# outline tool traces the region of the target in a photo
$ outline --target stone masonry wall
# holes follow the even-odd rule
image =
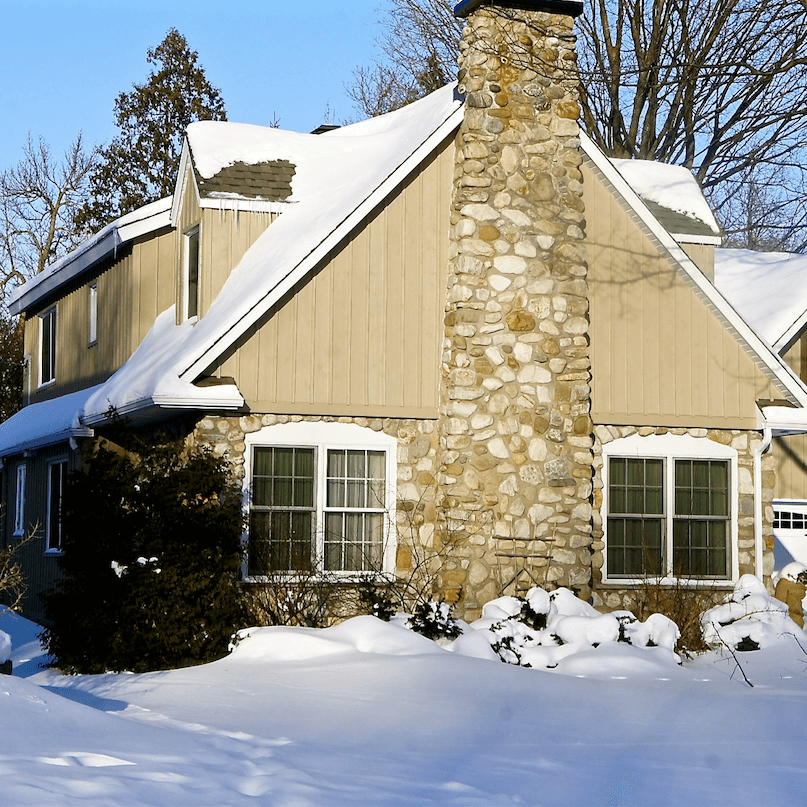
[[[442,586],[459,600],[459,611],[472,618],[491,597],[546,583],[571,586],[586,600],[590,595],[590,512],[592,445],[588,335],[588,310],[578,124],[579,108],[573,19],[567,16],[483,6],[468,17],[461,47],[459,84],[466,97],[465,120],[457,136],[452,217],[452,243],[446,307],[439,432],[442,463],[439,476],[440,501],[448,533],[462,537],[457,549],[468,571],[446,575]]]
[[[753,455],[762,442],[762,434],[756,431],[736,430],[665,428],[596,425],[595,429],[594,464],[593,528],[592,559],[594,585],[593,604],[603,611],[631,609],[631,589],[602,583],[603,554],[604,550],[602,509],[603,501],[603,445],[616,439],[637,434],[643,437],[665,434],[688,435],[702,439],[710,440],[733,447],[738,453],[738,549],[739,574],[759,574],[755,567],[754,500]],[[763,523],[763,567],[761,575],[772,592],[770,578],[774,567],[773,544],[773,505],[775,478],[775,461],[771,451],[762,456],[761,469],[762,475]],[[726,588],[732,588],[727,582]]]
[[[435,482],[438,463],[438,441],[435,421],[406,419],[281,415],[266,414],[237,417],[211,416],[201,419],[186,441],[190,445],[209,445],[216,454],[230,458],[237,478],[244,479],[245,435],[257,431],[266,426],[291,422],[318,422],[351,423],[390,435],[397,439],[397,483],[398,499],[396,507],[397,574],[402,577],[417,576],[419,581],[437,580],[437,568],[441,566],[444,579],[451,583],[466,578],[472,559],[454,553],[442,534],[434,529],[439,520],[435,502]],[[429,593],[439,597],[442,593],[436,588]],[[459,591],[453,591],[455,600]]]

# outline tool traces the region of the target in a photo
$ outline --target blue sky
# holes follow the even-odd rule
[[[229,120],[267,125],[276,113],[282,128],[308,132],[322,122],[328,109],[333,121],[359,117],[344,89],[355,67],[368,61],[375,51],[374,38],[379,34],[378,10],[387,0],[0,0],[3,32],[0,41],[0,170],[18,161],[28,132],[44,136],[58,156],[81,129],[87,143],[105,144],[114,136],[113,105],[117,94],[147,80],[146,50],[159,44],[171,27],[176,27],[196,52],[210,82],[222,92]]]

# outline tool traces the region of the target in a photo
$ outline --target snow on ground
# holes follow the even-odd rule
[[[32,623],[8,614],[0,616],[0,629],[11,636],[15,676],[0,676],[0,798],[4,807],[64,805],[279,805],[374,805],[777,805],[802,804],[807,769],[807,657],[789,634],[757,652],[737,654],[753,688],[744,683],[733,659],[713,653],[686,664],[648,663],[650,651],[608,641],[561,660],[554,671],[513,666],[433,643],[399,626],[363,616],[329,629],[253,628],[228,657],[199,667],[137,675],[64,676],[44,668]]]

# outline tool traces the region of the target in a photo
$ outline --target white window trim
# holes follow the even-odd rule
[[[675,459],[729,460],[729,496],[730,506],[729,529],[729,578],[690,579],[676,580],[671,577],[662,578],[659,582],[666,584],[682,582],[692,585],[711,586],[736,582],[739,577],[738,534],[737,514],[739,501],[738,480],[738,455],[735,449],[705,438],[697,438],[690,435],[675,435],[669,434],[644,436],[635,435],[610,441],[603,446],[602,480],[603,484],[602,524],[605,547],[603,551],[602,582],[613,585],[630,586],[645,582],[642,578],[608,577],[609,457],[641,458],[661,458],[665,460],[665,561],[669,564],[672,557],[672,542],[669,538],[672,534],[672,518],[674,510],[674,487],[670,470]]]
[[[200,225],[198,224],[191,227],[183,234],[182,277],[182,287],[181,291],[182,297],[182,317],[184,321],[190,320],[195,322],[198,318],[198,311],[200,303],[201,250],[201,241],[198,242],[197,265],[197,298],[196,302],[197,312],[194,316],[189,316],[190,304],[190,287],[189,283],[190,257],[190,251],[189,247],[191,238],[195,235],[200,239]]]
[[[354,424],[303,421],[269,426],[245,435],[245,462],[243,488],[243,511],[248,525],[250,508],[253,447],[269,446],[316,448],[315,506],[317,522],[317,538],[316,555],[319,559],[323,553],[321,524],[326,508],[326,465],[325,459],[327,449],[359,449],[385,452],[386,489],[386,507],[384,513],[383,546],[383,573],[395,573],[396,539],[395,528],[397,497],[397,441],[394,437]],[[343,577],[346,581],[367,578],[368,573],[351,571],[329,571],[328,575]],[[249,582],[261,582],[267,580],[266,576],[248,575],[248,565],[245,558],[242,577]],[[249,550],[249,534],[247,529],[242,538],[245,551]],[[289,578],[295,574],[289,571]]]
[[[98,304],[98,287],[97,283],[93,283],[89,287],[89,346],[97,345]]]
[[[51,493],[52,477],[51,472],[53,467],[57,465],[64,464],[65,468],[65,478],[62,483],[66,482],[67,461],[67,457],[62,457],[51,460],[47,463],[46,474],[46,493],[47,497],[46,501],[45,542],[45,555],[59,555],[63,554],[63,549],[61,546],[51,547]],[[63,485],[62,498],[64,495],[64,487]]]
[[[58,337],[57,328],[57,306],[53,307],[39,315],[39,382],[38,386],[41,388],[55,383],[56,379],[56,354]],[[45,319],[51,316],[53,317],[53,342],[51,354],[52,377],[45,379],[43,372],[43,353],[44,339],[43,335]]]
[[[15,498],[14,527],[13,537],[22,538],[25,534],[25,500],[26,484],[27,466],[24,461],[16,465],[15,484]]]

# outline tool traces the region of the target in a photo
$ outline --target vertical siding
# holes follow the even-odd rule
[[[221,375],[233,375],[252,410],[298,413],[382,414],[433,416],[436,411],[443,307],[446,280],[451,182],[453,167],[453,141],[447,140],[399,192],[380,206],[321,267],[270,313],[258,329],[217,368]]]
[[[126,361],[151,327],[157,315],[174,303],[174,287],[175,233],[167,229],[137,240],[108,268],[98,275],[87,279],[83,285],[68,291],[56,302],[57,318],[56,382],[38,390],[39,368],[39,313],[50,309],[50,304],[30,316],[26,323],[26,351],[32,358],[32,402],[48,399],[102,382]],[[89,286],[94,283],[98,286],[97,337],[95,344],[89,343]]]
[[[756,428],[757,422],[756,398],[760,397],[781,398],[744,349],[689,288],[588,166],[584,166],[584,188],[587,228],[586,235],[591,303],[592,403],[594,422],[638,425],[697,426],[715,425],[724,428]],[[705,248],[698,260],[709,261]]]
[[[6,459],[3,477],[4,494],[7,510],[3,515],[3,533],[6,543],[13,546],[21,540],[12,536],[13,528],[16,479],[16,468],[20,461],[26,464],[25,514],[26,536],[33,535],[33,539],[21,546],[18,556],[24,572],[28,593],[23,602],[24,614],[40,621],[44,612],[38,594],[51,588],[59,578],[57,555],[45,553],[46,540],[44,519],[47,513],[47,478],[49,462],[65,458],[68,462],[68,472],[76,467],[77,457],[76,452],[71,452],[67,443],[36,450],[26,457],[20,456]]]
[[[682,243],[680,245],[691,259],[712,282],[714,282],[714,245]]]
[[[786,437],[775,438],[773,442],[773,448],[776,459],[776,474],[775,497],[783,499],[807,499],[807,434],[798,434]]]

